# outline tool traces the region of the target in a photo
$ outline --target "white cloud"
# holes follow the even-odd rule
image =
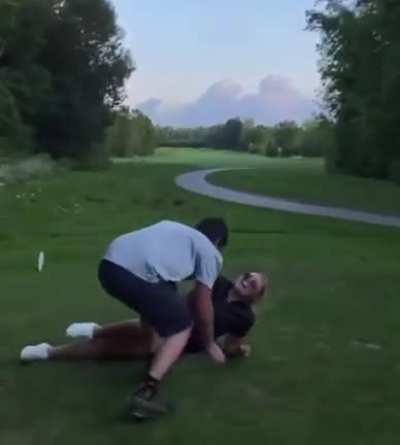
[[[225,122],[228,118],[237,117],[244,119],[251,118],[260,124],[272,125],[283,120],[294,120],[300,122],[310,117],[318,109],[312,98],[306,96],[296,89],[286,77],[269,75],[260,82],[257,93],[247,93],[240,83],[229,79],[223,80],[212,85],[196,100],[188,103],[173,103],[153,98],[141,103],[136,106],[150,117],[154,122],[161,125],[184,126],[189,127],[202,125],[206,126]]]

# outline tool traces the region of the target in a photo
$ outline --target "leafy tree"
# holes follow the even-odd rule
[[[150,119],[138,110],[134,110],[130,111],[123,107],[116,115],[113,126],[109,128],[107,139],[107,148],[112,155],[119,157],[130,157],[136,155],[143,156],[153,154],[156,144],[156,133],[153,125]]]
[[[46,12],[46,4],[38,1],[4,1],[0,2],[0,104],[0,134],[8,141],[4,144],[9,148],[21,150],[31,148],[33,144],[32,137],[33,132],[31,119],[35,112],[35,102],[39,106],[39,99],[47,93],[48,81],[48,73],[35,62],[35,58],[43,43],[43,34]]]
[[[215,148],[231,150],[241,150],[241,143],[243,127],[243,124],[240,119],[236,118],[234,119],[230,119],[223,125],[212,127],[210,130],[209,145]]]
[[[299,155],[306,157],[325,157],[330,159],[331,154],[334,147],[334,130],[331,122],[330,122],[323,116],[304,122],[299,131],[296,144],[296,150]]]
[[[327,0],[323,11],[317,10],[309,11],[308,16],[309,29],[320,32],[322,38],[319,48],[321,57],[320,69],[325,89],[325,101],[329,115],[335,124],[336,147],[329,164],[335,169],[357,175],[387,178],[400,158],[400,111],[398,105],[400,97],[400,17],[400,2],[393,0],[358,0],[350,7],[348,2],[336,0]]]
[[[298,153],[296,149],[296,138],[300,130],[296,122],[290,121],[283,121],[275,126],[273,130],[273,135],[274,141],[278,151],[282,151],[282,155],[285,156],[293,155]]]
[[[27,148],[34,141],[37,149],[47,151],[56,157],[67,156],[79,157],[92,156],[101,149],[106,127],[112,123],[113,109],[124,100],[124,81],[134,69],[128,53],[122,48],[122,31],[118,28],[113,8],[107,0],[0,0],[0,136],[3,145]]]
[[[253,126],[255,125],[249,126],[245,122],[242,135],[242,140],[241,142],[243,147],[246,151],[253,152],[265,152],[265,149],[268,138],[267,132],[263,126]]]
[[[124,81],[132,72],[133,66],[128,53],[122,47],[122,31],[117,27],[114,9],[107,0],[70,0],[60,1],[52,0],[52,12],[51,21],[46,34],[46,44],[39,57],[40,63],[51,73],[54,92],[51,104],[36,115],[36,126],[40,143],[55,156],[78,156],[95,145],[103,142],[106,127],[112,122],[112,109],[121,104],[124,99]]]

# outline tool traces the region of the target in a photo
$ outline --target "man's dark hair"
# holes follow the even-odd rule
[[[222,248],[226,246],[228,242],[228,228],[223,218],[205,218],[195,225],[195,229],[199,231],[205,235],[210,241],[218,247]]]

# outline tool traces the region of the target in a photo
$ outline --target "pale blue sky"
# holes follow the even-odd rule
[[[319,84],[317,69],[316,35],[305,31],[305,10],[313,7],[315,0],[140,0],[112,0],[117,12],[119,22],[126,33],[126,46],[130,48],[137,67],[128,85],[130,103],[134,105],[153,97],[167,103],[176,102],[186,103],[196,100],[213,84],[228,79],[240,84],[247,94],[256,93],[260,81],[270,75],[287,77],[294,88],[307,97],[312,97]]]

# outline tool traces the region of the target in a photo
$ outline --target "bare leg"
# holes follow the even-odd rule
[[[191,333],[192,327],[166,338],[157,350],[149,371],[149,375],[156,380],[161,380],[182,353]]]
[[[110,332],[106,330],[107,336],[99,330],[102,336],[98,337],[96,332],[94,339],[89,340],[84,340],[52,348],[49,353],[49,360],[98,360],[121,359],[142,359],[150,357],[154,351],[157,345],[157,340],[152,330],[147,330],[143,329],[138,325],[134,325],[119,330],[121,335],[116,335],[117,329],[114,331],[114,335],[110,336]]]

